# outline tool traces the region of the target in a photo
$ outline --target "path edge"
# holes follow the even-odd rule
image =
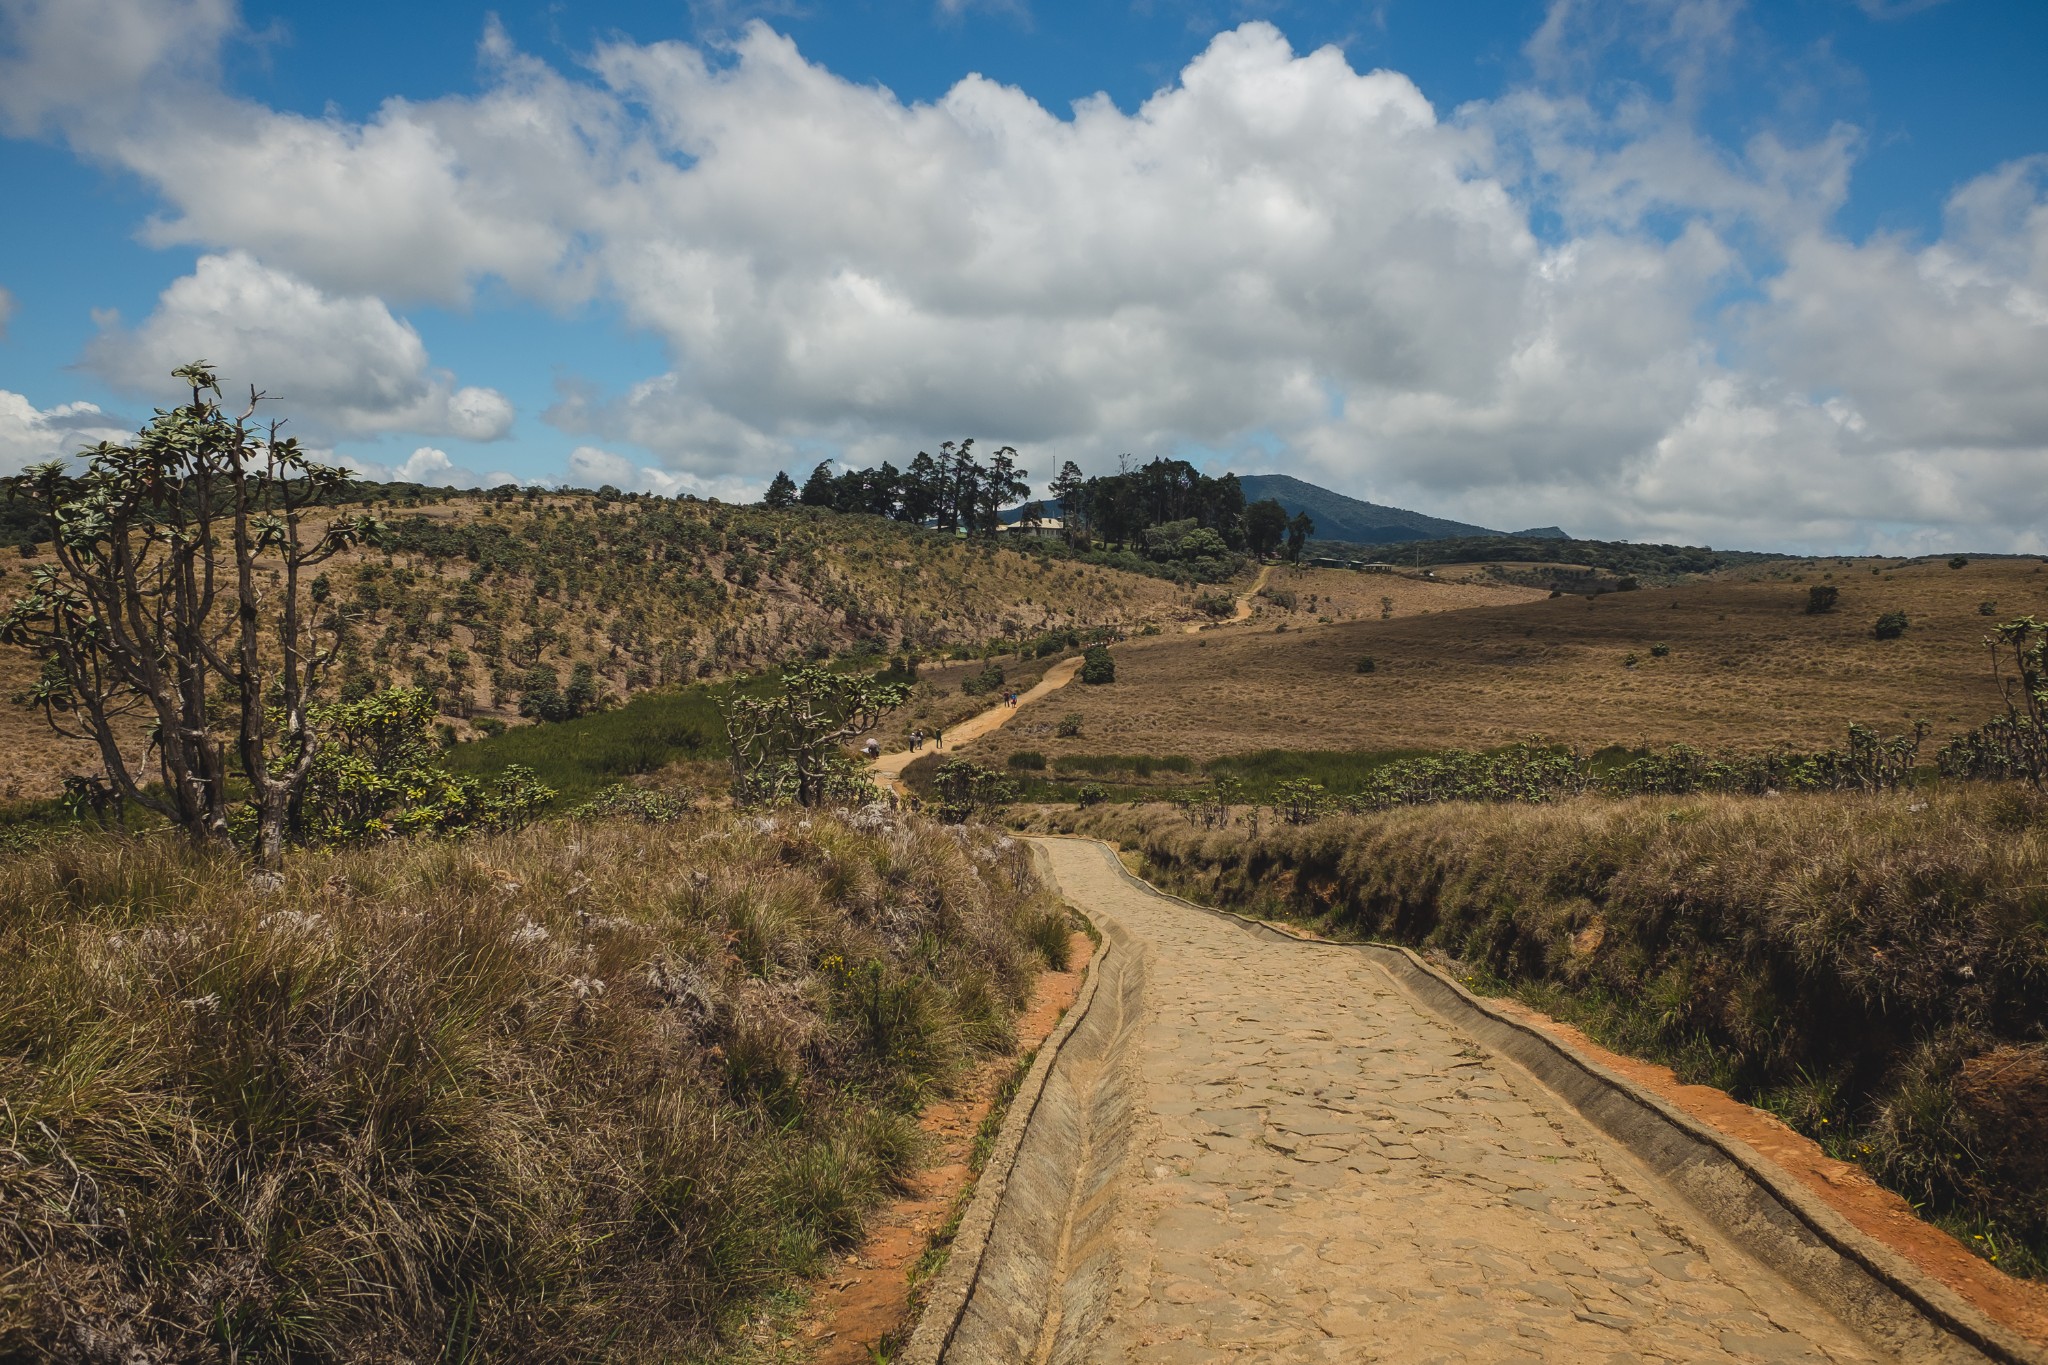
[[[1084,919],[1102,935],[1087,967],[1087,977],[1075,1001],[1039,1048],[1031,1066],[1010,1103],[987,1160],[975,1181],[974,1193],[947,1252],[947,1261],[928,1291],[909,1340],[896,1359],[898,1365],[939,1365],[953,1340],[981,1277],[994,1226],[1019,1158],[1024,1139],[1063,1048],[1089,1012],[1112,957],[1127,951],[1081,910],[1062,898],[1068,910]]]
[[[1453,1022],[1469,1024],[1478,1015],[1484,1040],[1519,1064],[1595,1127],[1669,1182],[1722,1233],[1887,1350],[1909,1360],[1994,1361],[2001,1365],[2048,1365],[2048,1351],[1992,1319],[1847,1220],[1750,1146],[1713,1128],[1549,1034],[1500,1011],[1404,945],[1374,942],[1348,943],[1297,937],[1258,919],[1164,891],[1131,872],[1114,845],[1087,835],[1033,835],[1077,840],[1100,846],[1126,881],[1195,910],[1229,919],[1253,934],[1318,947],[1363,953],[1429,1010]]]

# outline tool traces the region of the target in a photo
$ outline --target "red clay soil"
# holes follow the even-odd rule
[[[1508,1000],[1493,998],[1491,1006],[1545,1032],[1577,1052],[1618,1073],[1701,1122],[1744,1143],[1813,1192],[1851,1224],[1882,1243],[1926,1275],[1951,1289],[1987,1316],[2033,1342],[2048,1342],[2048,1285],[2009,1277],[1940,1229],[1922,1220],[1902,1197],[1877,1185],[1859,1166],[1828,1157],[1817,1144],[1765,1112],[1742,1103],[1716,1088],[1681,1083],[1670,1069],[1607,1051],[1576,1028]]]
[[[932,1145],[930,1163],[915,1179],[913,1192],[890,1203],[871,1222],[865,1242],[814,1286],[809,1308],[789,1339],[778,1344],[807,1350],[802,1357],[813,1365],[866,1365],[878,1358],[871,1349],[906,1327],[910,1311],[908,1274],[947,1219],[959,1194],[972,1180],[968,1164],[977,1130],[991,1111],[996,1092],[1015,1065],[1015,1055],[982,1063],[960,1095],[929,1105],[919,1120]],[[1041,973],[1030,1004],[1017,1023],[1019,1052],[1039,1046],[1077,997],[1093,946],[1085,934],[1072,935],[1069,971]]]

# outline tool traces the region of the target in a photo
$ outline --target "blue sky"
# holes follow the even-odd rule
[[[1498,526],[1557,522],[1584,534],[1820,549],[2039,549],[2048,488],[2048,4],[1861,0],[1556,0],[1550,4],[877,3],[313,6],[202,0],[0,0],[0,291],[0,463],[16,465],[132,422],[167,395],[163,362],[195,348],[282,395],[304,435],[369,470],[461,482],[508,476],[747,496],[781,465],[902,457],[962,434],[1017,444],[1041,477],[1067,457],[1103,469],[1125,450],[1298,475],[1356,494]]]

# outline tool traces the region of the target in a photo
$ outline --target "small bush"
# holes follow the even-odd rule
[[[1055,736],[1062,738],[1072,738],[1082,735],[1082,718],[1080,714],[1071,712],[1063,715],[1055,725]]]
[[[1633,669],[1637,667],[1640,661],[1639,656],[1633,652],[1629,652],[1624,656],[1622,661],[1624,668]]]
[[[1086,784],[1079,788],[1076,794],[1079,805],[1086,807],[1098,806],[1107,801],[1107,794],[1104,788],[1095,784]]]
[[[1650,646],[1650,653],[1652,657],[1661,659],[1669,657],[1671,649],[1668,643],[1659,643]]]
[[[1889,640],[1898,638],[1904,634],[1910,624],[1905,612],[1893,610],[1882,614],[1873,625],[1872,634],[1877,640]]]
[[[1831,585],[1816,585],[1809,589],[1806,611],[1809,614],[1824,614],[1833,611],[1839,600],[1840,592],[1838,587]]]
[[[1369,655],[1358,657],[1355,662],[1355,671],[1360,674],[1370,674],[1376,672],[1376,661],[1374,657]]]
[[[1008,756],[1007,765],[1012,768],[1021,770],[1042,771],[1047,765],[1045,755],[1038,751],[1017,751]]]
[[[1958,570],[1967,566],[1969,560],[1964,556],[1954,556],[1948,560],[1948,567],[1952,570]]]
[[[1079,678],[1083,684],[1098,685],[1113,683],[1115,679],[1115,663],[1106,647],[1097,645],[1088,648],[1084,653]]]
[[[1619,592],[1630,592],[1639,590],[1640,585],[1638,580],[1632,576],[1624,576],[1615,582],[1614,591]]]
[[[1000,665],[991,660],[982,670],[963,679],[961,686],[962,694],[969,696],[978,696],[997,691],[1006,684],[1006,675]]]
[[[1985,616],[1992,616],[1997,614],[1997,603],[1995,599],[1987,599],[1978,604],[1978,614]]]

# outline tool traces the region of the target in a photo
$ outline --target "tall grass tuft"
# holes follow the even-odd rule
[[[1003,1046],[1036,964],[1036,935],[1050,903],[1016,844],[910,822],[817,815],[576,820],[501,837],[300,857],[268,895],[234,865],[156,838],[88,837],[0,862],[0,1278],[0,1355],[88,1359],[581,1361],[713,1354],[750,1302],[857,1236],[865,1213],[918,1159],[908,1105],[949,1081],[978,1049]]]

